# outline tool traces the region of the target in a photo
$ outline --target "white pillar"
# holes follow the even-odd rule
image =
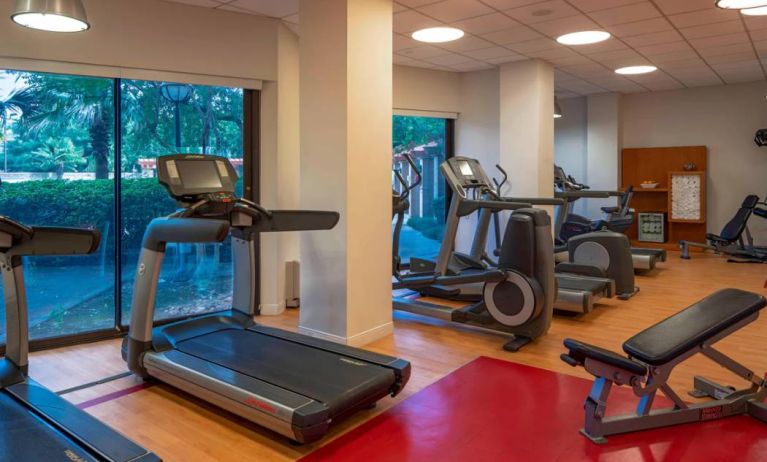
[[[550,64],[536,60],[530,60],[502,65],[500,69],[500,147],[499,164],[507,170],[512,187],[513,196],[544,197],[553,197],[554,105],[554,77],[553,68]]]
[[[261,93],[261,128],[260,203],[270,209],[299,209],[299,186],[300,162],[299,139],[296,134],[299,130],[299,90],[298,39],[285,25],[278,25],[278,60],[277,81],[265,81]],[[282,313],[285,309],[285,262],[298,259],[298,236],[294,233],[262,233],[260,244],[260,294],[259,306],[261,315],[274,315]]]
[[[301,233],[300,251],[302,268],[300,327],[302,332],[353,345],[363,345],[392,332],[391,295],[391,155],[392,79],[392,0],[300,0],[300,73],[301,206],[308,209],[337,210],[342,218],[334,230]]]
[[[620,188],[619,179],[619,166],[620,152],[622,148],[621,131],[620,94],[607,93],[588,96],[587,150],[586,177],[583,181],[595,190],[615,190]],[[608,199],[589,199],[579,208],[586,216],[595,218],[601,216],[601,207],[616,205],[616,198]]]

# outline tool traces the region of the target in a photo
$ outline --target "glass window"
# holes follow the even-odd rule
[[[87,256],[26,258],[25,269],[31,338],[52,337],[114,327],[115,300],[114,293],[114,192],[113,81],[109,79],[0,70],[0,168],[0,213],[27,224],[84,227],[99,229],[102,236],[101,245],[97,252]],[[5,322],[0,323],[0,342],[5,339]],[[4,317],[4,306],[0,304],[1,322]]]
[[[410,192],[410,208],[405,217],[404,225],[401,232],[399,253],[403,262],[407,262],[412,257],[416,257],[434,259],[438,253],[445,226],[446,202],[445,183],[439,172],[439,166],[446,159],[445,138],[447,120],[439,118],[404,116],[393,116],[393,157],[394,168],[399,170],[409,181],[414,181],[414,173],[401,154],[410,152],[419,168],[422,178],[422,183]],[[395,180],[394,188],[400,187]]]
[[[237,193],[242,195],[243,139],[243,90],[234,88],[190,85],[166,82],[122,80],[122,170],[121,174],[122,236],[122,323],[129,323],[133,283],[143,234],[149,222],[154,218],[172,213],[178,207],[156,179],[156,157],[178,153],[200,153],[220,155],[230,158],[240,174]],[[174,244],[167,247],[156,302],[156,319],[171,318],[231,308],[232,284],[232,265],[230,240],[222,244]]]

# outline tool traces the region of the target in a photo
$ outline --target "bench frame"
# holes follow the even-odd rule
[[[664,364],[653,366],[632,358],[632,360],[647,367],[647,376],[641,376],[616,366],[587,356],[581,365],[596,377],[585,403],[585,425],[580,432],[595,443],[606,443],[607,436],[694,422],[713,420],[736,415],[747,414],[767,423],[767,380],[718,350],[714,349],[712,345],[759,318],[757,312]],[[705,403],[687,404],[666,382],[675,366],[698,353],[702,354],[752,384],[749,388],[738,390],[722,386],[701,377],[695,377],[696,391],[690,394],[697,397],[708,396],[719,398]],[[607,402],[613,384],[631,386],[636,396],[640,398],[635,413],[621,416],[606,416]],[[659,390],[674,403],[674,407],[652,410],[653,401]]]

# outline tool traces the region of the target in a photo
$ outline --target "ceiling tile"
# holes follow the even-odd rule
[[[493,43],[475,36],[468,35],[459,40],[439,44],[438,46],[445,49],[457,52],[461,52],[491,47]]]
[[[557,83],[576,79],[578,78],[572,75],[559,69],[555,69],[554,74],[555,84],[559,84]]]
[[[553,40],[548,38],[543,38],[541,39],[537,39],[524,42],[509,44],[507,46],[514,51],[520,53],[524,54],[527,52],[531,52],[538,51],[555,48],[561,46]]]
[[[611,0],[608,2],[604,0],[569,0],[569,3],[578,9],[584,12],[589,12],[601,10],[636,3],[642,0]]]
[[[642,2],[634,4],[592,12],[588,15],[603,26],[609,26],[627,23],[631,23],[658,17],[662,15],[655,6],[649,2]]]
[[[645,61],[636,51],[629,49],[625,49],[621,50],[617,50],[596,53],[589,55],[590,58],[602,63],[612,61],[630,59],[628,60]]]
[[[735,62],[739,62],[746,61],[754,59],[756,56],[752,48],[751,50],[739,52],[733,52],[724,54],[720,54],[715,56],[705,56],[707,63],[712,66],[717,65]]]
[[[749,34],[752,40],[755,41],[767,40],[767,29],[751,30],[749,28]]]
[[[683,78],[678,78],[685,86],[690,87],[701,87],[706,86],[721,85],[722,81],[719,77],[712,73],[710,76],[694,76]]]
[[[691,39],[690,42],[696,49],[704,49],[709,47],[713,47],[730,45],[746,43],[750,43],[748,36],[744,31],[739,33],[721,35],[695,39]]]
[[[591,63],[593,62],[589,59],[579,55],[575,55],[575,56],[559,58],[547,58],[545,59],[554,65],[559,67],[572,66]]]
[[[626,49],[629,49],[624,43],[618,40],[608,40],[606,41],[588,45],[584,45],[575,47],[570,47],[580,53],[588,55],[596,53]]]
[[[759,60],[755,59],[751,59],[746,61],[725,63],[717,64],[710,66],[719,73],[738,73],[761,72],[761,66]]]
[[[744,32],[743,23],[739,20],[689,27],[680,29],[680,32],[689,39],[694,39],[729,34],[740,32]]]
[[[531,4],[537,3],[541,3],[541,0],[483,0],[483,2],[496,9],[501,10],[505,10],[525,6]]]
[[[765,80],[763,73],[756,71],[749,71],[745,72],[732,72],[720,73],[721,77],[725,80],[726,83],[731,84],[751,82],[761,81]]]
[[[524,24],[533,24],[538,22],[542,22],[580,14],[577,10],[568,4],[563,0],[552,0],[512,9],[504,12]]]
[[[558,90],[554,94],[560,99],[565,99],[578,98],[583,96],[577,93],[564,90]]]
[[[178,3],[195,6],[214,8],[221,5],[223,3],[213,0],[165,0],[174,3]]]
[[[397,0],[397,2],[408,7],[413,8],[414,8],[434,3],[436,3],[441,0]]]
[[[444,55],[426,59],[429,63],[440,65],[449,66],[461,63],[474,61],[476,61],[472,59],[458,54],[451,53]]]
[[[710,8],[708,9],[669,16],[668,18],[676,27],[681,28],[708,24],[733,20],[738,20],[740,13],[735,10],[729,10],[718,8]]]
[[[280,18],[298,13],[298,0],[236,0],[227,4],[227,5],[255,12],[263,15]]]
[[[636,47],[636,50],[645,55],[650,56],[664,54],[678,51],[687,50],[692,50],[689,44],[685,41],[678,41],[669,43],[652,45],[639,47]]]
[[[685,68],[675,69],[669,69],[664,66],[663,70],[678,79],[688,79],[698,77],[712,77],[717,78],[716,74],[713,71],[709,66],[703,65],[705,66],[698,66]]]
[[[655,2],[658,6],[665,14],[669,15],[692,11],[715,8],[713,0],[655,0]]]
[[[405,36],[397,34],[393,34],[393,50],[398,51],[403,49],[412,48],[423,46],[423,43],[414,40],[408,36]]]
[[[553,37],[581,30],[597,30],[601,29],[598,25],[584,15],[578,15],[532,24],[531,27],[544,34]]]
[[[562,59],[576,57],[581,56],[576,53],[565,47],[560,46],[555,48],[533,51],[526,52],[526,55],[547,60]]]
[[[767,16],[752,16],[750,17],[745,17],[743,18],[749,30],[756,30],[767,29]]]
[[[394,13],[402,11],[407,9],[408,7],[405,6],[395,2],[393,4],[393,11]]]
[[[470,33],[478,35],[511,28],[520,25],[518,22],[501,13],[495,13],[491,14],[480,16],[451,23],[452,25]]]
[[[491,64],[486,63],[479,61],[468,61],[463,63],[459,63],[448,66],[453,69],[464,72],[469,72],[474,71],[491,69],[495,67]]]
[[[513,56],[519,56],[519,55],[505,48],[497,46],[475,50],[468,51],[461,53],[465,55],[476,59],[485,60],[496,58],[503,58]]]
[[[671,30],[673,29],[670,23],[664,18],[655,18],[652,19],[617,25],[608,27],[606,29],[613,34],[619,37],[627,37],[639,35],[643,35]]]
[[[520,26],[486,34],[482,34],[482,37],[497,44],[505,45],[511,43],[516,43],[536,39],[544,38],[543,35],[525,26]]]
[[[475,0],[445,0],[440,2],[417,8],[418,11],[442,21],[447,22],[451,22],[492,13],[495,11],[493,9]]]
[[[421,60],[446,55],[451,53],[447,51],[439,48],[427,45],[414,48],[407,49],[397,52],[396,54],[419,60]]]
[[[669,31],[627,37],[623,39],[628,45],[633,47],[646,46],[664,43],[668,43],[683,40],[683,38],[676,30],[667,30]]]
[[[497,64],[501,64],[526,60],[530,59],[527,57],[516,54],[505,57],[497,58],[491,58],[484,60],[490,63]]]
[[[665,70],[670,70],[670,71],[687,69],[694,68],[702,68],[709,69],[708,65],[701,59],[696,57],[697,58],[686,59],[674,61],[670,61],[664,62],[662,68]]]
[[[403,65],[412,65],[418,61],[414,59],[405,56],[394,54],[393,57],[393,62],[394,64]]]
[[[664,54],[654,55],[652,57],[652,61],[654,64],[662,67],[661,65],[666,62],[671,62],[699,58],[698,54],[693,50],[682,50]]]
[[[732,54],[747,53],[751,53],[753,58],[754,46],[749,41],[744,43],[740,43],[720,46],[716,46],[701,48],[698,49],[699,53],[705,58],[714,57]]]
[[[423,29],[421,28],[436,27],[443,25],[438,21],[433,19],[413,10],[409,10],[394,14],[393,21],[393,28],[395,32],[407,34],[416,30]]]

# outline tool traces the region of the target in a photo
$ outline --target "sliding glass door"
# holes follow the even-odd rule
[[[242,89],[149,81],[111,79],[0,70],[0,214],[31,224],[98,228],[103,238],[96,254],[86,256],[28,259],[25,266],[29,299],[31,336],[34,341],[61,337],[75,340],[85,333],[115,333],[123,330],[129,319],[133,280],[143,233],[151,219],[171,213],[178,207],[156,180],[156,157],[178,153],[206,153],[229,157],[241,175],[238,194],[243,194],[243,165],[251,165],[255,140],[245,145],[244,115],[259,112],[245,104],[257,104],[257,100]],[[231,249],[229,241],[222,244],[170,245],[167,251],[157,302],[158,319],[176,318],[228,308],[231,301]],[[0,343],[5,342],[4,320],[0,317]],[[0,315],[4,316],[4,309],[0,303]]]

